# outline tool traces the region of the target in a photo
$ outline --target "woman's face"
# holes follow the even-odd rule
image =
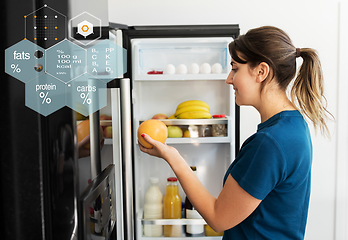
[[[232,69],[227,78],[226,83],[232,85],[234,90],[235,90],[236,102],[239,106],[243,105],[247,105],[256,106],[259,101],[260,89],[260,84],[257,83],[256,78],[254,71],[250,68],[248,64],[244,64],[238,63],[232,59],[231,63]]]

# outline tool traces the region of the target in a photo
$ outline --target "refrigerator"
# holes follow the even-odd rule
[[[79,189],[79,175],[76,129],[76,112],[62,103],[62,107],[49,114],[45,115],[26,105],[28,96],[26,88],[32,77],[27,77],[36,71],[43,75],[42,66],[37,69],[35,63],[44,64],[45,50],[66,39],[68,35],[68,19],[74,14],[78,14],[87,8],[76,6],[76,1],[32,0],[34,1],[15,0],[17,1],[3,1],[1,5],[2,31],[1,85],[3,90],[1,96],[1,121],[0,136],[1,149],[0,153],[1,213],[2,219],[1,238],[6,240],[29,239],[57,239],[61,240],[86,239],[84,235],[87,223],[84,224],[87,209],[88,220],[93,219],[89,215],[90,204],[100,200],[104,201],[96,208],[104,210],[104,217],[101,223],[104,227],[104,237],[99,239],[115,238],[114,225],[116,220],[114,216],[115,194],[114,189],[115,169],[112,164],[103,169],[99,169],[88,185],[83,189]],[[87,5],[97,7],[103,14],[99,19],[107,19],[96,27],[102,28],[100,39],[105,41],[109,36],[108,15],[103,13],[108,10],[107,1],[103,0],[96,4],[91,1]],[[19,52],[19,58],[24,57],[23,62],[13,63],[14,57],[6,58],[7,51],[12,56]],[[99,111],[95,111],[90,117],[97,126],[99,123]],[[51,92],[46,102],[41,101],[43,105],[55,101]],[[30,67],[26,68],[25,60],[30,57],[32,61]],[[34,47],[24,47],[19,50],[18,44],[24,43]],[[32,49],[40,49],[40,55],[35,55]],[[10,71],[4,70],[9,63]]]
[[[196,99],[202,100],[210,104],[211,114],[226,115],[226,118],[214,119],[162,120],[168,125],[177,125],[183,128],[212,128],[217,125],[224,128],[224,136],[215,137],[210,136],[174,139],[168,138],[167,144],[176,147],[189,163],[197,167],[197,175],[215,197],[222,187],[222,177],[239,150],[239,108],[235,105],[232,87],[225,84],[225,80],[230,70],[230,62],[227,44],[239,35],[239,25],[171,26],[129,26],[102,22],[99,41],[109,39],[127,51],[127,70],[124,75],[107,83],[107,106],[90,114],[92,156],[86,160],[90,168],[81,168],[80,163],[84,160],[78,159],[76,128],[76,112],[65,106],[45,116],[26,106],[26,83],[13,76],[17,68],[13,69],[12,75],[2,71],[1,118],[1,197],[2,215],[4,220],[2,236],[6,239],[116,239],[124,240],[143,239],[143,224],[164,224],[164,221],[147,221],[142,218],[145,193],[149,186],[149,177],[156,177],[160,179],[160,189],[165,195],[166,178],[174,175],[168,165],[161,160],[145,155],[139,151],[136,133],[140,123],[158,113],[173,114],[177,105],[182,101]],[[100,19],[107,18],[107,1],[64,1],[42,0],[28,1],[19,0],[2,2],[3,52],[13,45],[23,40],[23,36],[34,37],[22,18],[46,5],[60,14],[72,17],[84,11],[98,10]],[[180,63],[188,66],[194,62],[200,65],[204,63],[214,64],[219,62],[223,72],[215,74],[166,74],[165,68],[169,63],[177,67]],[[99,148],[99,125],[113,125],[113,139],[106,139],[104,149]],[[56,40],[45,39],[37,42],[41,48],[46,49],[54,45]],[[99,121],[99,116],[105,112],[112,115],[112,120]],[[183,225],[196,223],[190,220],[178,220],[174,224]],[[95,234],[96,225],[102,229],[102,236]],[[64,32],[59,31],[58,40],[64,40]],[[185,199],[184,192],[180,189],[181,198]],[[163,74],[151,74],[154,70]],[[106,74],[101,74],[98,78],[103,79]],[[86,177],[92,180],[87,184]],[[1,67],[5,66],[3,57]]]
[[[167,138],[166,144],[175,147],[189,164],[196,166],[198,177],[211,194],[217,197],[222,188],[223,175],[238,153],[239,147],[239,108],[236,104],[232,86],[226,84],[225,81],[231,69],[228,44],[239,35],[239,25],[202,25],[180,26],[127,26],[110,23],[110,33],[117,44],[127,50],[127,71],[121,79],[116,79],[108,84],[110,99],[110,111],[112,115],[113,137],[112,142],[114,167],[123,175],[116,181],[118,186],[117,209],[117,219],[124,219],[116,225],[118,237],[125,240],[168,239],[179,239],[186,238],[184,231],[181,237],[144,237],[143,228],[145,224],[156,225],[181,225],[184,230],[185,225],[205,224],[204,220],[190,219],[180,219],[168,220],[143,218],[144,196],[150,185],[149,178],[154,177],[159,178],[159,188],[165,196],[167,177],[176,177],[168,164],[163,160],[148,155],[141,152],[138,145],[137,132],[139,125],[144,121],[150,119],[157,114],[163,114],[170,116],[175,113],[176,107],[181,103],[188,100],[202,100],[209,104],[211,114],[218,117],[209,119],[158,119],[168,126],[178,126],[184,131],[190,129],[192,137]],[[221,69],[204,73],[204,69],[199,72],[192,73],[190,66],[194,63],[198,66],[219,64]],[[183,202],[185,195],[179,183],[179,193]],[[185,66],[188,72],[178,70],[178,65]],[[221,239],[221,237],[205,236],[202,239]],[[169,72],[168,65],[174,66],[175,72]],[[123,90],[126,97],[118,97]],[[221,129],[220,134],[214,133],[215,129]],[[117,120],[117,114],[121,114],[121,119]]]

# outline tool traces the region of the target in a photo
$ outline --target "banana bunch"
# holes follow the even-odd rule
[[[203,119],[201,118],[208,119],[212,117],[210,113],[210,109],[209,105],[205,102],[200,100],[189,100],[183,102],[178,105],[175,114],[171,117],[179,119]]]

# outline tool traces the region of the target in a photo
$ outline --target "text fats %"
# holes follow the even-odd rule
[[[85,104],[85,101],[88,105],[89,104],[91,103],[91,99],[89,97],[88,99],[89,93],[85,94],[86,93],[81,93],[80,96],[83,100],[83,104]]]
[[[11,69],[13,69],[13,74],[15,72],[20,73],[21,71],[22,70],[18,67],[18,63],[17,65],[13,64],[11,64]]]
[[[52,103],[51,102],[51,98],[46,97],[48,96],[48,92],[45,94],[44,92],[40,92],[40,95],[39,93],[40,98],[43,98],[42,104],[44,104],[46,102],[48,104]]]

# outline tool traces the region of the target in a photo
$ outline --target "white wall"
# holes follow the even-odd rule
[[[296,47],[309,47],[317,49],[321,57],[325,80],[325,92],[328,102],[328,110],[337,117],[338,72],[339,32],[339,0],[294,0],[290,1],[272,0],[246,0],[242,1],[224,0],[178,0],[174,1],[160,0],[130,0],[126,1],[116,0],[109,0],[109,21],[131,25],[147,25],[212,24],[239,24],[242,34],[251,28],[267,25],[273,25],[281,28],[289,34]],[[344,239],[335,235],[336,205],[336,150],[337,127],[336,122],[332,121],[328,124],[332,134],[331,141],[313,132],[312,138],[314,149],[314,155],[312,175],[312,191],[309,216],[307,227],[306,240],[317,240]],[[256,130],[256,126],[259,122],[259,116],[254,109],[247,107],[242,107],[241,114],[241,139],[244,140]]]

